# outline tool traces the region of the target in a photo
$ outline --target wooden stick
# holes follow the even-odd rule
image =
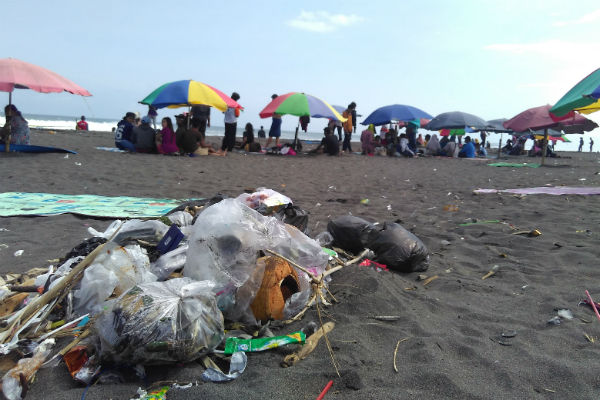
[[[24,321],[29,319],[34,314],[42,307],[47,304],[55,298],[61,295],[64,289],[68,287],[72,280],[93,262],[96,257],[102,250],[106,243],[110,243],[115,234],[120,230],[120,226],[107,242],[98,246],[79,263],[58,283],[44,294],[36,298],[32,301],[24,308],[19,313],[19,319]],[[4,338],[2,342],[10,341],[12,335]]]
[[[410,338],[405,338],[400,340],[399,340],[396,345],[393,358],[393,367],[396,373],[398,373],[399,372],[396,364],[396,359],[397,353],[400,343],[401,343],[409,339]]]
[[[303,267],[293,261],[282,255],[274,251],[269,249],[264,250],[286,261],[290,264],[296,267],[307,274],[315,283],[319,283],[318,282],[315,275]]]
[[[338,369],[336,361],[333,354],[333,350],[329,340],[326,332],[324,326],[321,316],[320,310],[318,302],[316,304],[317,312],[325,340],[327,347],[329,351],[332,362],[338,376],[338,377],[342,377],[341,376]]]

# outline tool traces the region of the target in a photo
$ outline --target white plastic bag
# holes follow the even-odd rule
[[[111,242],[107,243],[91,265],[85,271],[79,289],[74,292],[74,300],[75,310],[78,315],[89,313],[94,314],[102,310],[102,303],[114,293],[118,296],[125,292],[138,283],[157,281],[157,277],[150,270],[150,265],[146,250],[137,245],[131,245],[123,247]]]

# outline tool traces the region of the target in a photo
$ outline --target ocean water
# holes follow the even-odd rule
[[[35,128],[55,130],[75,130],[76,122],[80,117],[73,117],[54,115],[23,114],[26,120],[31,128]],[[300,131],[298,135],[300,139],[307,140],[320,140],[323,135],[322,130],[326,125],[326,120],[313,119],[309,125],[309,132]],[[95,118],[85,118],[91,131],[111,132],[115,128],[119,120],[115,119]],[[558,141],[556,145],[556,151],[577,151],[581,135],[573,134],[566,137],[571,141],[570,143]],[[584,144],[583,148],[584,152],[588,152],[590,138],[594,139],[594,151],[600,151],[600,128],[584,135]],[[488,134],[488,140],[493,148],[497,148],[501,138],[503,146],[510,137],[508,134]],[[225,127],[212,125],[206,132],[207,136],[223,136]],[[281,139],[285,141],[294,139],[295,131],[287,130],[282,130]],[[240,120],[238,124],[238,138],[242,136],[244,122]],[[360,132],[352,135],[352,141],[360,141]],[[419,133],[423,135],[436,133],[423,129],[419,129]],[[270,120],[265,120],[264,128],[267,134]],[[3,126],[5,121],[3,113],[0,117],[0,124]],[[530,149],[532,141],[528,140],[526,144],[526,149]],[[479,133],[472,133],[471,137],[479,139]],[[258,130],[255,126],[255,136]]]

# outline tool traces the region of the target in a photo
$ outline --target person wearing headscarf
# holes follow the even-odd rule
[[[438,139],[437,134],[433,134],[428,142],[426,146],[425,153],[427,155],[431,155],[435,156],[439,155],[441,151],[441,147]]]
[[[361,140],[362,154],[365,155],[374,155],[374,139],[375,129],[373,124],[370,124],[367,129],[362,132],[361,136]]]
[[[2,142],[4,142],[9,132],[9,125],[10,127],[10,143],[15,144],[30,145],[30,130],[27,122],[23,117],[21,113],[14,104],[9,104],[4,109],[5,113],[6,123],[2,130]]]

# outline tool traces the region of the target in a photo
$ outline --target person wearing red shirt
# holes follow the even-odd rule
[[[85,119],[85,116],[81,116],[81,120],[77,122],[76,126],[76,130],[85,130],[85,131],[89,130],[88,125],[88,124]]]

